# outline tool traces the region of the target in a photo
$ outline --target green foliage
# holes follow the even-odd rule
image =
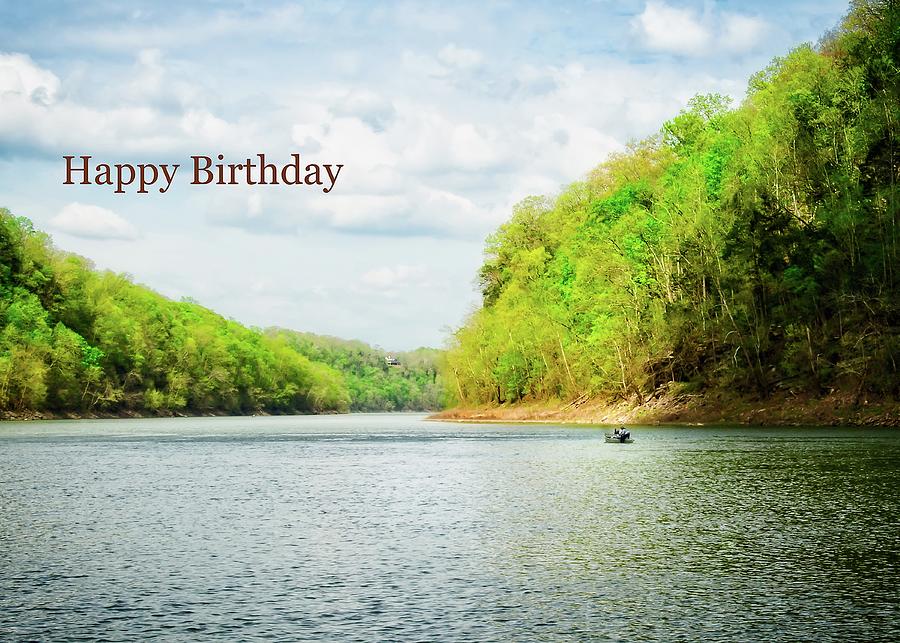
[[[438,379],[438,362],[440,353],[437,349],[421,348],[408,352],[392,353],[400,365],[391,365],[386,362],[386,353],[362,342],[274,328],[266,332],[267,336],[278,340],[309,359],[326,364],[342,374],[349,394],[349,407],[351,411],[404,411],[440,409],[443,405],[444,397],[442,385]]]
[[[515,208],[511,220],[488,239],[485,262],[480,272],[483,304],[452,337],[443,374],[448,393],[461,403],[501,403],[527,399],[575,399],[587,395],[644,397],[670,382],[688,388],[727,386],[767,395],[780,387],[818,392],[835,388],[897,396],[900,383],[896,361],[900,335],[900,306],[897,221],[900,174],[900,7],[890,0],[856,0],[841,27],[826,37],[818,49],[803,45],[752,78],[745,102],[732,111],[722,95],[697,96],[655,136],[619,153],[553,199],[531,197]]]
[[[351,391],[368,384],[363,376],[349,382],[336,368],[311,358],[280,337],[267,335],[226,319],[189,300],[175,303],[117,274],[94,271],[87,260],[55,250],[46,236],[36,231],[27,219],[14,217],[5,209],[0,214],[0,410],[110,411],[217,413],[283,413],[348,411],[351,405]],[[393,396],[397,408],[420,408],[400,391]]]

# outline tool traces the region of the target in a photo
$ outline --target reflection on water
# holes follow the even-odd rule
[[[821,429],[636,428],[633,445],[604,444],[602,429],[436,424],[412,415],[192,419],[0,424],[0,639],[91,639],[480,640],[895,640],[900,638],[900,501],[900,433],[891,430]]]

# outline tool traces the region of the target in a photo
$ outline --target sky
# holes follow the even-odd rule
[[[847,2],[830,0],[728,1],[436,2],[24,2],[0,0],[0,206],[31,219],[58,247],[90,258],[98,268],[121,272],[171,298],[188,297],[228,317],[258,327],[277,326],[363,340],[392,351],[440,345],[480,302],[475,283],[485,238],[509,217],[515,203],[530,195],[556,193],[631,141],[653,134],[697,93],[720,92],[741,101],[749,76],[802,42],[816,42],[847,10]],[[222,156],[234,163],[260,153],[279,164],[298,152],[305,163],[345,165],[331,193],[309,186],[192,185],[181,175],[168,192],[114,194],[108,185],[65,185],[65,155],[91,155],[94,163],[179,163],[187,176],[191,155]]]

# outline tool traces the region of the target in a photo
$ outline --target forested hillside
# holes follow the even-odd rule
[[[391,353],[397,364],[387,364],[385,352],[374,348],[363,342],[279,329],[268,329],[267,335],[283,340],[291,347],[312,360],[324,363],[340,371],[344,376],[350,398],[350,411],[379,411],[434,410],[442,408],[444,400],[443,388],[438,377],[437,367],[440,351],[428,348],[421,348],[407,352]]]
[[[177,412],[317,412],[347,410],[350,399],[341,374],[325,364],[314,362],[279,341],[226,319],[195,303],[172,301],[117,274],[95,271],[86,259],[54,249],[47,236],[35,230],[27,219],[14,217],[6,210],[0,210],[0,410]]]
[[[268,334],[242,326],[190,301],[174,302],[116,273],[95,271],[87,259],[55,249],[46,235],[35,230],[29,221],[0,208],[0,415],[19,416],[38,411],[84,414],[89,413],[282,413],[434,408],[437,398],[432,354],[425,363],[413,352],[399,370],[387,373],[384,357],[360,342],[358,351],[366,359],[335,359],[332,350],[311,350],[288,331]],[[362,360],[383,367],[362,369]]]
[[[654,136],[634,144],[555,196],[527,198],[489,239],[479,276],[484,305],[453,335],[445,373],[448,391],[463,405],[539,400],[576,400],[590,397],[643,400],[658,391],[676,388],[693,392],[726,389],[763,398],[781,390],[820,396],[836,389],[860,397],[897,398],[900,351],[900,272],[897,223],[900,158],[900,8],[895,1],[856,1],[842,24],[815,46],[802,45],[751,78],[744,103],[733,109],[722,95],[698,96]]]

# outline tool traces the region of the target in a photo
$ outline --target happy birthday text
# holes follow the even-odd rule
[[[225,163],[222,153],[214,157],[202,155],[191,156],[191,185],[269,185],[322,186],[322,191],[327,194],[333,190],[344,164],[301,163],[301,156],[298,152],[290,155],[290,161],[280,164],[268,162],[265,153],[260,153],[239,163]],[[63,156],[66,165],[64,185],[90,185],[115,186],[114,193],[121,194],[132,191],[137,194],[147,194],[153,189],[165,194],[173,184],[181,164],[153,163],[92,163],[93,157],[89,155],[73,156]]]

